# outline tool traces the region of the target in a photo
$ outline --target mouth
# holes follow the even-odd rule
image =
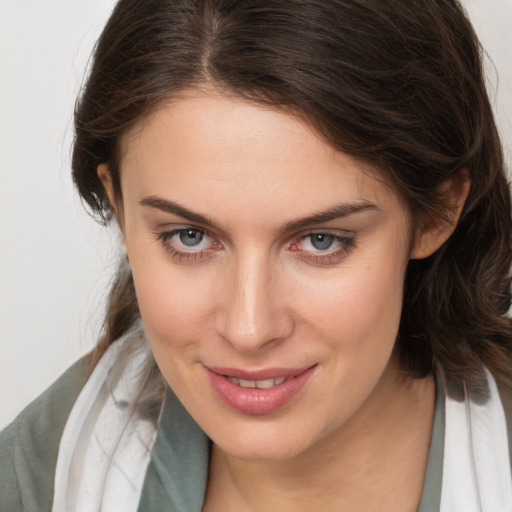
[[[273,412],[287,404],[302,390],[318,365],[315,365],[299,369],[282,369],[276,368],[257,371],[248,371],[230,368],[204,367],[207,372],[211,386],[222,401],[232,409],[244,414],[259,415]]]
[[[233,376],[225,376],[229,381],[241,387],[246,388],[270,389],[296,377],[297,376],[286,377],[282,376],[274,378],[265,379],[259,380],[249,380],[240,378]]]

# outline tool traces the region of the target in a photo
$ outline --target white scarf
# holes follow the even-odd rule
[[[152,360],[147,343],[141,343],[140,325],[135,329],[110,346],[95,368],[80,394],[69,416],[61,439],[56,469],[54,499],[52,512],[136,512],[152,447],[156,438],[157,429],[152,422],[139,417],[136,409],[147,375],[146,369]]]
[[[467,393],[464,401],[458,401],[446,397],[445,408],[445,435],[442,492],[440,512],[512,512],[512,480],[509,456],[506,422],[503,408],[494,379],[489,371],[485,368],[490,398],[482,405],[470,400]]]
[[[111,346],[99,362],[79,396],[70,414],[61,441],[56,471],[54,501],[52,512],[136,512],[157,431],[152,421],[141,419],[136,413],[136,406],[147,375],[140,369],[146,367],[151,358],[148,348],[134,349],[134,343],[140,343],[140,337],[131,332]],[[512,512],[512,484],[505,417],[494,379],[486,369],[490,396],[483,406],[470,400],[458,401],[447,397],[445,404],[445,440],[441,504],[440,512]]]

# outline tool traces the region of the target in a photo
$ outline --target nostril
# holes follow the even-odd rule
[[[293,329],[282,302],[277,293],[277,270],[269,259],[268,250],[256,250],[251,252],[240,253],[230,278],[224,280],[224,295],[221,299],[216,321],[217,333],[228,343],[240,351],[253,351],[271,345],[287,337]]]

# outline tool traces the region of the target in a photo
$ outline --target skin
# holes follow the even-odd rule
[[[97,171],[114,206],[123,232],[143,322],[157,362],[164,376],[186,408],[214,443],[204,510],[382,510],[416,510],[421,494],[431,432],[435,395],[433,378],[411,379],[400,372],[394,348],[401,313],[404,273],[409,259],[429,256],[450,236],[461,209],[455,210],[452,224],[432,221],[413,227],[403,202],[376,172],[348,155],[335,150],[296,117],[225,96],[211,88],[186,92],[158,109],[124,138],[122,145],[121,184],[122,199],[114,197],[108,166],[100,165]],[[289,403],[275,411],[257,416],[233,410],[221,401],[207,378],[205,367],[219,366],[258,370],[265,368],[315,368],[309,381]],[[359,212],[298,226],[299,220],[340,206],[367,205]],[[193,229],[204,236],[199,245],[191,248],[183,244],[179,230]],[[165,200],[212,221],[207,223],[162,208]],[[465,179],[448,189],[461,208],[469,186]],[[326,250],[313,244],[312,232],[336,237]]]

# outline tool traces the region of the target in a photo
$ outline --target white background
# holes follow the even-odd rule
[[[117,240],[114,233],[98,225],[86,214],[71,184],[69,162],[73,105],[93,44],[114,4],[114,0],[0,0],[0,429],[74,361],[92,347],[100,331],[105,297],[115,265]],[[490,87],[506,147],[507,158],[511,162],[512,118],[512,0],[465,0],[465,4],[497,70],[489,67]]]

